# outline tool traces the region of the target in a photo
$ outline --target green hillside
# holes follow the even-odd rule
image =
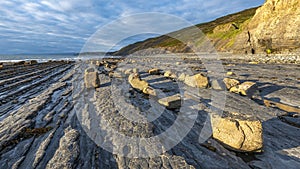
[[[211,41],[212,43],[218,51],[229,51],[234,43],[235,38],[238,34],[242,32],[245,26],[248,22],[255,14],[257,7],[249,9],[233,14],[228,15],[217,19],[213,21],[196,25]],[[129,45],[123,48],[118,51],[113,53],[115,55],[126,55],[134,53],[134,52],[150,48],[156,48],[165,49],[172,52],[176,52],[180,53],[185,52],[191,52],[190,48],[178,40],[170,37],[169,34],[173,37],[179,36],[184,39],[193,43],[197,46],[201,46],[201,33],[191,33],[189,27],[165,35],[149,39]]]

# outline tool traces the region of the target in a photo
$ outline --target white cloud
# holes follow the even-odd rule
[[[53,51],[62,52],[66,49],[67,50],[79,51],[89,37],[98,29],[120,17],[128,16],[136,13],[151,12],[158,12],[172,14],[185,19],[193,23],[197,23],[210,20],[226,13],[241,10],[256,4],[262,4],[264,0],[254,0],[250,1],[242,0],[234,0],[224,3],[219,0],[212,0],[208,1],[200,0],[163,0],[159,1],[129,0],[116,0],[112,1],[102,0],[30,0],[26,1],[20,0],[0,0],[0,51],[9,53],[17,50],[14,48],[22,48],[17,51],[27,51],[31,54],[31,50],[48,51]],[[138,29],[148,30],[151,24],[161,29],[165,29],[162,21],[159,23],[154,23],[148,18],[140,18],[140,20],[126,20],[127,24],[131,26],[131,31],[135,31]],[[109,34],[106,37],[107,41],[101,41],[103,45],[111,45],[108,41],[117,35]],[[172,25],[176,28],[176,25]]]

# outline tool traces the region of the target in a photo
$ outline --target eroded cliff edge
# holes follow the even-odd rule
[[[280,53],[299,52],[300,44],[300,7],[300,0],[267,0],[265,4],[261,7],[257,9],[256,13],[247,26],[243,32],[237,36],[236,40],[233,46],[233,51],[242,52],[249,52],[260,53],[268,51],[269,52]]]

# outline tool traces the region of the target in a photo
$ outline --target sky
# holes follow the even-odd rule
[[[259,6],[263,4],[265,0],[208,0],[142,0],[112,0],[110,1],[96,0],[0,0],[0,54],[44,53],[76,53],[81,51],[91,39],[97,40],[98,51],[108,49],[108,46],[114,46],[114,51],[125,45],[164,33],[186,27],[182,23],[174,26],[172,17],[166,17],[169,21],[161,20],[160,16],[166,14],[177,17],[191,24],[196,24],[213,20],[219,17],[253,7]],[[134,36],[134,38],[128,38],[121,43],[115,44],[108,41],[118,34],[118,31],[109,32],[107,25],[110,25],[110,28],[116,30],[111,26],[122,25],[118,28],[121,32],[124,27],[129,28],[133,32],[139,32],[141,27],[155,27],[159,28],[163,25],[171,25],[162,31],[154,34],[150,31],[140,36]],[[149,13],[146,18],[144,14],[142,19],[136,19],[140,22],[134,22],[134,26],[128,20],[134,20],[139,17],[131,17],[144,13]],[[153,15],[149,12],[159,13],[161,15]],[[153,20],[150,16],[156,16],[157,18]],[[100,31],[105,29],[106,31]]]

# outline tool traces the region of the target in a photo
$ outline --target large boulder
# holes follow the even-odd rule
[[[94,88],[98,88],[100,86],[100,82],[98,72],[93,68],[89,68],[85,70],[84,79],[85,86],[87,89]]]
[[[132,73],[134,74],[130,74],[128,78],[128,81],[133,88],[138,90],[141,91],[142,91],[149,86],[148,82],[145,81],[140,79],[139,74],[137,73]]]
[[[209,84],[208,77],[205,76],[201,74],[197,74],[193,76],[188,76],[188,74],[185,78],[184,83],[189,86],[193,87],[202,88],[207,88]]]
[[[261,152],[261,151],[263,147],[263,139],[262,135],[263,131],[262,124],[260,121],[256,120],[251,120],[240,118],[230,117],[220,118],[222,117],[216,115],[212,117],[212,121],[213,137],[214,138],[230,149],[241,152]]]

